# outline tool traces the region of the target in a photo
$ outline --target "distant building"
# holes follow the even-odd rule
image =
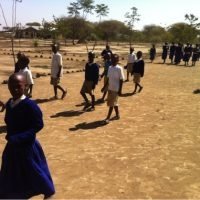
[[[37,27],[29,27],[18,29],[16,31],[15,37],[18,38],[35,38],[39,37],[39,31],[40,27],[36,26]]]

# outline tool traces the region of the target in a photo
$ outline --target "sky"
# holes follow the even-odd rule
[[[95,4],[106,4],[109,8],[109,12],[108,16],[102,18],[102,20],[112,20],[110,19],[118,20],[124,22],[126,20],[124,16],[126,12],[130,12],[132,7],[136,7],[140,16],[140,20],[135,23],[135,29],[141,30],[146,25],[153,25],[151,24],[159,25],[163,27],[166,27],[174,23],[181,22],[186,22],[184,18],[185,14],[193,14],[200,19],[200,13],[199,0],[94,0]],[[16,19],[16,23],[20,23],[24,25],[28,22],[37,22],[41,23],[44,18],[47,21],[53,21],[53,15],[57,17],[67,16],[67,8],[71,2],[76,2],[76,0],[22,0],[22,3],[17,3]],[[4,11],[7,23],[10,26],[12,26],[12,4],[13,0],[0,0],[1,5]],[[88,15],[87,19],[94,22],[98,22],[99,20],[95,13],[92,15]],[[5,25],[1,10],[0,11],[0,21],[1,27],[5,26]]]

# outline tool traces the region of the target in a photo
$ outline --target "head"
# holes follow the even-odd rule
[[[18,61],[23,54],[19,51],[16,56],[17,56]]]
[[[111,58],[112,65],[115,66],[117,63],[118,65],[119,59],[119,55],[117,54],[113,54]]]
[[[9,78],[8,83],[8,88],[14,100],[19,98],[24,94],[25,86],[25,79],[23,75],[18,73],[16,73],[12,74]]]
[[[20,58],[19,59],[20,69],[25,69],[23,68],[27,67],[30,62],[29,58],[23,54],[23,56],[22,54]]]
[[[132,47],[130,47],[130,53],[134,52],[134,48]]]
[[[88,60],[91,64],[94,60],[95,56],[94,52],[89,52],[88,55]]]
[[[138,51],[137,54],[137,59],[140,59],[142,56],[142,51]]]
[[[57,44],[53,44],[52,47],[52,51],[53,53],[57,53],[59,49],[59,46]]]
[[[110,50],[110,46],[108,45],[106,45],[106,50]]]

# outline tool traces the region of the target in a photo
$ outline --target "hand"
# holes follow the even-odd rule
[[[3,112],[5,108],[5,107],[4,103],[1,101],[0,100],[0,105],[1,109],[0,112]]]

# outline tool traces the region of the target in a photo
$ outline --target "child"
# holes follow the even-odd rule
[[[119,60],[119,56],[117,54],[113,54],[111,59],[112,63],[113,64],[109,67],[108,74],[108,80],[107,82],[102,89],[103,90],[107,85],[108,83],[108,94],[107,105],[109,106],[109,110],[107,116],[107,117],[104,121],[105,124],[109,123],[110,119],[113,109],[114,108],[116,114],[115,119],[120,119],[120,116],[118,106],[118,95],[121,95],[122,86],[124,78],[124,75],[122,67],[118,65]]]
[[[20,55],[22,56],[19,59],[19,65],[20,69],[18,73],[23,74],[25,78],[26,83],[25,88],[25,95],[30,98],[32,98],[32,91],[34,82],[32,76],[32,74],[28,66],[28,65],[30,61],[28,57],[24,55]]]
[[[35,102],[28,98],[24,95],[25,83],[24,76],[18,73],[14,73],[9,77],[8,86],[10,92],[12,96],[6,104],[5,122],[7,126],[7,133],[6,137],[7,143],[3,152],[2,156],[2,160],[0,174],[0,199],[28,199],[36,195],[43,194],[45,199],[51,196],[55,193],[55,191],[53,183],[48,167],[44,153],[40,144],[36,138],[36,133],[40,131],[43,127],[42,113],[40,109]]]
[[[107,82],[108,78],[107,76],[109,67],[111,66],[111,54],[109,53],[105,55],[105,59],[104,70],[101,76],[99,77],[102,78],[104,77],[104,84]],[[101,102],[104,103],[106,94],[107,94],[108,88],[109,87],[105,87],[103,91],[102,90],[103,94],[103,95],[101,99]]]
[[[92,103],[91,107],[91,111],[94,110],[95,110],[95,99],[94,90],[98,82],[99,76],[99,65],[96,63],[94,63],[95,54],[93,52],[89,52],[88,55],[88,61],[85,66],[85,79],[81,89],[80,93],[84,99],[85,101],[85,105],[83,109],[84,110],[85,110],[90,107],[90,104],[88,99],[86,95],[87,92],[90,95]]]
[[[127,61],[127,79],[126,80],[128,83],[129,79],[129,73],[130,75],[133,69],[133,63],[135,62],[136,58],[136,56],[134,52],[134,48],[132,47],[130,47],[130,50]]]
[[[152,64],[154,60],[156,55],[156,51],[155,44],[152,44],[152,47],[150,49],[150,60]]]
[[[140,84],[141,77],[145,76],[144,75],[144,60],[142,58],[142,53],[143,52],[139,51],[137,53],[137,59],[135,63],[134,62],[133,72],[132,74],[134,75],[134,79],[133,80],[135,84],[135,91],[134,89],[133,94],[135,94],[137,90],[137,87],[139,87],[138,93],[139,92],[141,92],[143,88]]]
[[[58,89],[63,92],[62,93],[61,99],[64,99],[67,93],[67,90],[64,90],[62,86],[61,88],[60,81],[60,79],[63,75],[63,64],[62,55],[58,52],[59,48],[58,45],[54,44],[53,46],[52,44],[52,50],[53,54],[51,66],[51,79],[50,84],[53,85],[54,91],[54,99],[58,99],[58,97],[57,93]]]

